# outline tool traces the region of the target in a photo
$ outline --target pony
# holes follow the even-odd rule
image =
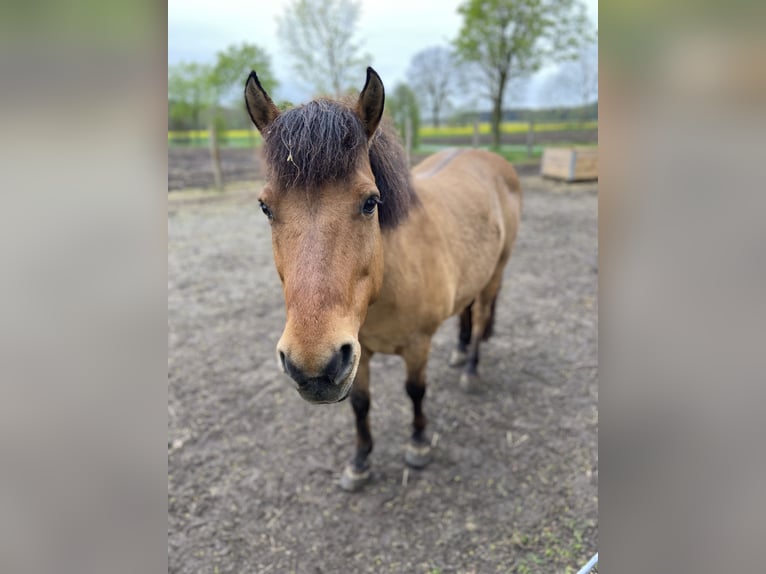
[[[401,355],[406,365],[405,389],[413,404],[412,435],[405,452],[405,462],[416,469],[426,466],[431,458],[423,405],[426,388],[425,374],[433,334],[448,317],[460,314],[458,342],[448,362],[463,367],[459,385],[468,392],[479,389],[479,345],[491,335],[498,292],[517,234],[521,212],[521,190],[515,169],[501,156],[480,149],[451,149],[430,156],[410,172],[403,149],[388,122],[382,121],[385,93],[381,77],[368,66],[365,84],[356,101],[320,99],[281,112],[261,85],[255,71],[251,72],[245,84],[245,102],[250,118],[262,135],[267,178],[259,197],[260,208],[270,222],[274,261],[283,289],[287,321],[276,348],[277,362],[302,398],[312,403],[337,403],[349,397],[356,421],[356,450],[340,477],[341,488],[354,491],[369,480],[373,440],[368,421],[370,360],[374,353]]]

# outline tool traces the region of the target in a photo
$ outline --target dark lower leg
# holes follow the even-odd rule
[[[426,382],[425,373],[430,347],[430,338],[424,336],[413,340],[403,355],[407,370],[407,377],[405,387],[408,395],[412,401],[413,407],[413,430],[411,443],[415,445],[423,445],[428,444],[425,431],[427,420],[423,412],[423,400],[426,393]]]
[[[460,315],[460,328],[457,349],[462,352],[466,352],[469,344],[471,340],[472,328],[471,306],[469,304]]]
[[[355,470],[360,472],[366,470],[369,465],[367,459],[373,448],[373,442],[369,426],[368,416],[370,404],[370,398],[368,389],[363,390],[354,388],[351,392],[350,399],[355,416],[357,436],[356,445],[356,451],[352,463]]]
[[[477,301],[473,306],[472,320],[473,318],[470,342],[467,349],[467,359],[464,369],[464,373],[472,378],[477,375],[479,359],[479,349],[487,322],[489,309],[485,306],[481,306]]]
[[[473,341],[468,350],[468,355],[465,368],[465,372],[471,375],[477,374],[479,359],[479,352],[480,340],[477,336],[476,340]]]
[[[408,380],[406,384],[406,390],[413,403],[413,424],[412,443],[422,444],[427,442],[425,431],[427,420],[423,413],[422,404],[426,389],[425,380]]]
[[[354,412],[356,427],[356,450],[350,466],[356,471],[361,473],[369,468],[368,457],[373,448],[373,439],[370,431],[368,415],[370,407],[369,378],[370,374],[369,365],[372,353],[363,348],[356,376],[350,395],[350,402]]]

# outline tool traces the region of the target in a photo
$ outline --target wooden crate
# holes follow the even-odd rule
[[[569,181],[598,180],[598,152],[597,148],[544,148],[541,166],[541,176]]]

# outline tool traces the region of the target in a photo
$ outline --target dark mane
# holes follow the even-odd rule
[[[327,184],[336,183],[350,177],[363,157],[367,142],[362,122],[350,107],[342,103],[330,100],[316,100],[281,113],[274,121],[265,136],[264,151],[271,178],[277,189],[286,190],[294,188],[317,189]],[[405,218],[409,210],[418,200],[413,188],[404,151],[390,125],[384,120],[369,142],[369,160],[382,201],[379,210],[379,221],[382,229],[393,228]]]

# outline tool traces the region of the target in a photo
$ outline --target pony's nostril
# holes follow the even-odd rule
[[[341,382],[337,379],[346,374],[348,367],[352,360],[353,354],[353,347],[348,344],[343,344],[325,367],[322,374],[331,383]]]
[[[280,358],[282,359],[285,373],[295,381],[299,387],[305,387],[312,379],[306,375],[303,371],[294,364],[282,353],[280,353]]]
[[[341,369],[345,368],[351,361],[353,352],[353,347],[349,344],[345,344],[340,347],[341,359]]]
[[[281,362],[284,373],[293,379],[299,386],[303,386],[307,383],[308,379],[301,370],[294,364],[290,360],[281,350],[278,354]]]

